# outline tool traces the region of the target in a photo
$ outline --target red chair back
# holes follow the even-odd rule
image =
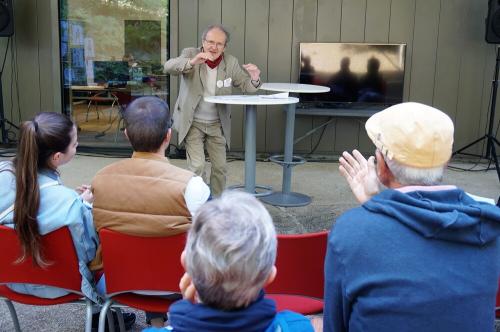
[[[121,107],[124,110],[131,101],[132,103],[133,98],[131,92],[129,91],[122,91],[116,90],[111,93],[117,98],[118,103]]]
[[[81,277],[78,266],[78,260],[69,229],[66,226],[61,228],[43,236],[41,242],[42,253],[44,258],[50,265],[45,268],[37,267],[28,256],[23,262],[15,263],[23,253],[15,230],[4,226],[0,226],[0,284],[13,283],[24,283],[37,284],[63,288],[72,292],[81,294]]]
[[[265,289],[268,298],[275,300],[278,312],[286,309],[305,314],[312,314],[322,312],[323,308],[324,280],[324,263],[326,251],[328,232],[323,230],[323,232],[304,234],[290,235],[282,234],[278,235],[278,246],[276,263],[277,271],[277,275],[274,281]]]
[[[102,228],[99,233],[102,247],[102,254],[106,283],[106,290],[109,295],[141,290],[146,291],[163,291],[180,292],[178,284],[185,271],[180,262],[180,257],[185,245],[186,233],[162,237],[145,237],[129,235]]]
[[[278,249],[276,262],[277,272],[276,279],[266,289],[267,293],[289,294],[294,295],[301,295],[319,298],[323,298],[324,290],[324,261],[325,259],[328,231],[323,232],[292,235],[282,234],[278,235]]]

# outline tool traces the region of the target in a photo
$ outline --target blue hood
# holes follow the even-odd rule
[[[500,234],[500,208],[490,204],[475,201],[462,190],[458,189],[435,191],[416,191],[405,193],[396,190],[388,189],[375,196],[362,206],[372,212],[390,216],[414,231],[426,238],[433,238],[447,241],[463,243],[477,246],[481,246],[496,239]]]
[[[209,307],[203,304],[194,304],[186,300],[181,300],[176,302],[170,307],[169,314],[169,323],[174,332],[195,332],[193,331],[214,332],[234,331],[243,332],[261,332],[266,331],[273,321],[276,314],[276,307],[274,301],[264,297],[264,292],[262,291],[256,301],[243,309],[231,311],[224,311]]]

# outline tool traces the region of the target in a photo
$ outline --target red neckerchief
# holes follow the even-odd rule
[[[223,54],[221,54],[218,58],[213,61],[209,60],[206,60],[205,63],[212,69],[216,68],[222,60],[223,58]]]

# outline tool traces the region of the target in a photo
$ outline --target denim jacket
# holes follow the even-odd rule
[[[38,180],[40,187],[55,181],[59,184],[40,188],[40,204],[37,217],[40,235],[44,235],[65,226],[69,228],[79,261],[79,270],[82,276],[82,282],[81,289],[82,293],[96,303],[102,302],[95,290],[93,275],[86,265],[95,257],[97,247],[99,242],[93,223],[91,207],[84,203],[75,191],[62,185],[58,173],[51,170],[41,170],[38,175]],[[11,206],[15,199],[15,178],[11,162],[0,162],[0,214]],[[8,287],[19,293],[29,294],[44,298],[56,298],[69,294],[66,290],[42,285],[24,284],[9,284]],[[13,217],[13,212],[10,212],[0,220],[0,224],[14,228]]]

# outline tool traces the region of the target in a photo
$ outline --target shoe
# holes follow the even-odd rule
[[[125,327],[125,330],[128,330],[135,324],[136,316],[134,313],[128,313],[124,312],[122,313]],[[100,312],[99,312],[92,314],[92,331],[97,331],[98,329]],[[119,327],[119,323],[118,319],[117,314],[115,311],[111,311],[112,313],[115,331],[120,331]],[[105,331],[109,331],[108,321],[106,318]]]

